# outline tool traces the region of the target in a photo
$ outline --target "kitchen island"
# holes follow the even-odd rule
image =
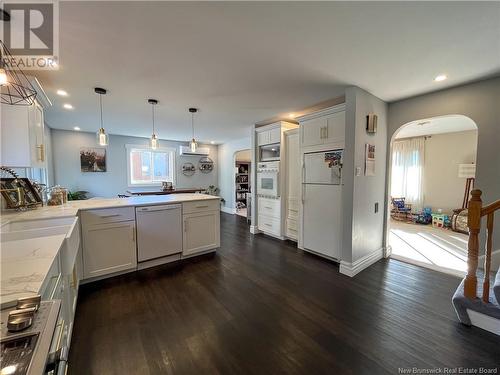
[[[78,285],[79,281],[88,282],[122,273],[201,254],[216,250],[220,245],[220,229],[219,218],[220,210],[219,197],[202,194],[174,194],[162,196],[141,196],[125,198],[99,199],[92,199],[81,201],[71,201],[61,206],[47,206],[24,212],[4,212],[0,217],[0,231],[2,250],[0,261],[2,269],[0,295],[2,308],[13,305],[18,298],[38,294],[51,297],[54,286],[50,279],[56,279],[59,274],[68,276],[68,284]],[[180,232],[175,235],[181,238],[181,247],[173,254],[143,262],[138,261],[138,239],[141,235],[136,228],[136,211],[145,207],[166,206],[179,205],[181,215]],[[70,244],[73,249],[67,249]]]

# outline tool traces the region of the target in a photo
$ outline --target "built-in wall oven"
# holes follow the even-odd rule
[[[260,196],[264,196],[268,197],[277,198],[280,196],[279,189],[279,161],[275,161],[271,162],[262,162],[258,163],[257,170],[257,194]]]

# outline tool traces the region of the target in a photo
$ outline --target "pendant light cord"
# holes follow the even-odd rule
[[[100,108],[100,115],[101,129],[103,129],[103,117],[102,100],[102,94],[99,94]]]
[[[194,112],[192,112],[192,139],[194,139]]]
[[[154,108],[155,104],[153,102],[152,107],[152,118],[153,132],[153,136],[155,133],[155,123]]]

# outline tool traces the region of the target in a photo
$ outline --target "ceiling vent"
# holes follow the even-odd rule
[[[203,147],[199,147],[195,149],[197,150],[193,152],[189,146],[180,146],[180,155],[183,156],[208,156],[209,154],[209,148]]]

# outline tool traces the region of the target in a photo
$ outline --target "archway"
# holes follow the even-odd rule
[[[446,115],[412,121],[401,126],[391,137],[388,182],[388,201],[386,244],[390,257],[440,271],[460,275],[465,275],[467,255],[466,208],[463,203],[465,193],[469,188],[466,181],[473,182],[477,157],[477,135],[478,129],[474,121],[464,115]]]

